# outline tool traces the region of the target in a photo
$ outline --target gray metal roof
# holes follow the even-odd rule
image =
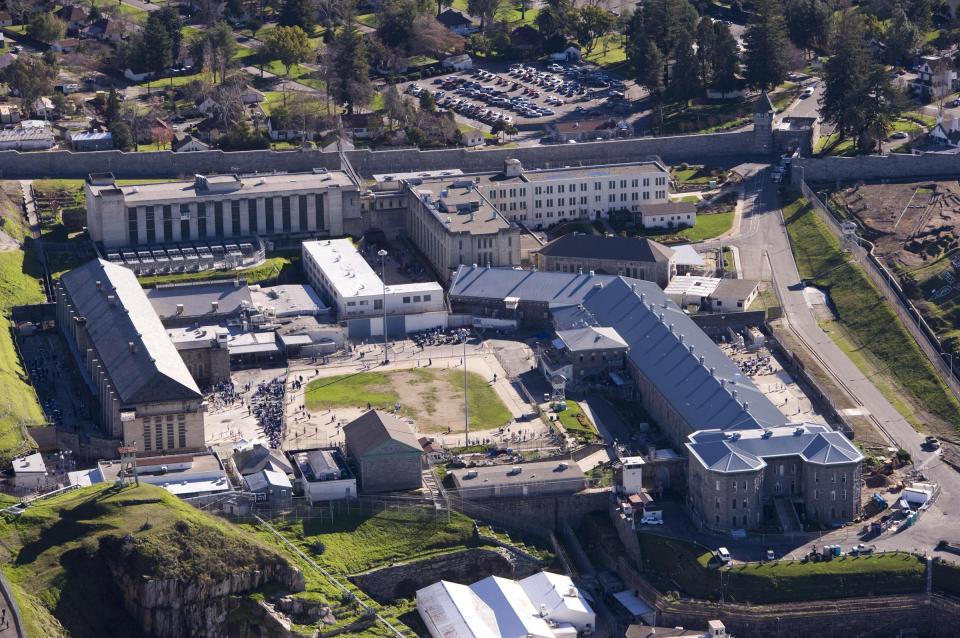
[[[182,318],[212,319],[222,316],[229,316],[239,313],[242,307],[252,307],[250,288],[238,281],[225,281],[183,285],[163,286],[146,290],[145,294],[161,319],[177,317],[177,305],[183,305]],[[213,303],[217,303],[217,309],[213,308]]]
[[[487,488],[498,485],[516,485],[553,482],[569,481],[572,492],[583,488],[585,477],[584,471],[574,462],[554,460],[522,463],[515,465],[499,465],[459,469],[451,471],[459,489],[466,490],[473,488]]]
[[[627,348],[627,344],[613,328],[605,327],[592,327],[578,328],[567,330],[558,330],[556,334],[568,350],[572,352],[620,348]]]
[[[612,237],[574,233],[561,236],[540,248],[537,253],[548,256],[589,259],[600,259],[656,263],[669,261],[675,252],[670,248],[647,238]]]
[[[652,282],[629,280],[617,277],[601,288],[593,288],[584,300],[582,311],[568,311],[562,314],[563,321],[613,327],[629,345],[629,359],[655,386],[693,430],[718,429],[724,430],[769,428],[785,424],[789,421],[697,325]]]
[[[460,266],[454,274],[451,282],[449,295],[453,297],[493,299],[504,299],[508,297],[517,297],[524,301],[544,302],[552,306],[578,305],[595,286],[607,284],[617,277],[609,275],[571,274],[567,273],[467,266]]]
[[[104,366],[122,404],[129,405],[152,402],[202,398],[202,394],[172,342],[132,271],[98,258],[72,270],[61,277],[61,282],[79,315],[86,320],[86,328],[100,361]]]
[[[391,414],[371,409],[344,426],[344,433],[348,449],[356,457],[361,457],[367,453],[373,451],[387,441],[394,441],[407,446],[422,454],[422,448],[412,428],[406,423]]]
[[[692,457],[709,470],[722,473],[733,473],[756,470],[765,467],[767,459],[779,457],[797,456],[809,463],[825,466],[845,465],[860,462],[864,457],[842,433],[835,431],[824,425],[807,423],[789,427],[781,427],[764,431],[752,431],[731,433],[718,430],[711,430],[696,432],[690,435],[687,445]]]
[[[759,282],[755,280],[741,279],[731,279],[725,278],[720,280],[716,288],[710,296],[713,298],[728,298],[745,299],[758,287]]]

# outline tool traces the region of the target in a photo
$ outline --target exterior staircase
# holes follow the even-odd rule
[[[782,497],[774,498],[774,503],[779,523],[784,533],[798,533],[803,531],[799,518],[793,505],[788,498]]]

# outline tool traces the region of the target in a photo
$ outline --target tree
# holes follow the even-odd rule
[[[804,52],[823,47],[828,29],[831,11],[827,4],[822,0],[789,0],[785,7],[785,18],[790,39],[798,47]]]
[[[421,12],[419,0],[386,0],[381,6],[378,16],[377,34],[385,45],[402,49],[407,52],[411,51],[414,44],[413,38],[414,22]]]
[[[146,24],[142,36],[141,61],[145,69],[156,75],[160,75],[173,63],[172,50],[172,41],[163,23],[151,15]]]
[[[647,37],[652,39],[666,59],[670,59],[675,45],[684,34],[692,39],[695,35],[699,18],[696,9],[686,0],[656,0],[641,5],[637,10],[634,19],[633,29],[640,28]],[[638,33],[630,33],[630,37],[638,37]]]
[[[391,125],[396,122],[404,126],[409,119],[409,106],[400,93],[395,84],[387,84],[383,92],[384,100],[384,108]]]
[[[161,150],[169,146],[173,139],[173,131],[169,127],[159,126],[154,126],[151,130],[151,140]]]
[[[121,103],[119,96],[115,88],[111,88],[105,103],[104,114],[104,119],[108,126],[114,122],[119,118]]]
[[[725,93],[732,91],[737,87],[740,65],[738,45],[728,26],[722,23],[715,24],[715,39],[711,57],[710,65],[713,69],[712,86]]]
[[[453,0],[436,0],[437,8],[437,14],[438,18],[442,12],[444,8],[450,8],[453,4]]]
[[[27,32],[30,37],[45,43],[51,43],[63,39],[66,32],[66,23],[51,12],[42,12],[35,15],[30,21],[27,27]]]
[[[584,47],[585,53],[589,55],[595,47],[597,40],[611,31],[616,23],[616,16],[612,13],[595,5],[585,5],[577,11],[576,20],[574,24],[574,32],[578,43]]]
[[[492,20],[499,8],[502,0],[468,0],[467,5],[467,9],[470,14],[480,17],[481,22],[480,27],[482,31],[485,28],[488,21]]]
[[[52,90],[53,81],[56,77],[56,68],[46,63],[40,56],[23,53],[17,57],[16,61],[4,70],[5,79],[12,89],[18,93],[25,108],[30,109],[39,97],[49,94]]]
[[[885,30],[884,37],[886,61],[891,64],[898,64],[908,59],[917,46],[920,40],[920,30],[911,22],[903,8],[898,6],[894,11],[893,16]]]
[[[775,88],[785,79],[787,71],[786,48],[788,38],[784,16],[778,0],[759,0],[758,10],[744,37],[745,50],[744,59],[747,81],[751,86],[764,90]]]
[[[847,10],[843,15],[831,39],[831,55],[824,68],[825,89],[821,102],[821,117],[833,124],[838,141],[853,137],[858,152],[870,152],[875,142],[883,139],[892,120],[902,110],[902,99],[891,87],[888,74],[882,66],[873,61],[864,36],[865,28],[862,18],[854,12]]]
[[[313,9],[309,0],[285,0],[281,9],[278,22],[281,26],[290,27],[299,27],[307,31],[312,31],[315,24],[315,17]]]
[[[357,106],[365,105],[369,102],[372,92],[369,77],[369,71],[363,35],[357,30],[351,17],[337,33],[329,48],[327,64],[329,81],[328,91],[338,104],[345,105],[347,112],[352,113]]]
[[[574,14],[575,8],[572,0],[546,0],[535,20],[537,27],[541,34],[546,40],[564,38],[569,28],[575,21]]]
[[[713,68],[713,59],[716,45],[717,35],[713,20],[709,17],[705,15],[699,22],[697,26],[696,40],[697,48],[697,57],[700,65],[699,72],[701,86],[705,89],[710,85],[714,71]],[[719,24],[723,25],[722,21]]]
[[[664,88],[664,79],[663,72],[665,61],[662,53],[652,39],[646,39],[642,42],[637,44],[632,62],[635,73],[635,79],[638,84],[647,90],[658,109],[661,128],[663,121],[662,99]]]
[[[112,136],[113,143],[115,148],[122,151],[131,151],[134,147],[134,140],[129,126],[121,120],[117,120],[107,127]]]
[[[278,59],[285,68],[285,74],[289,76],[291,68],[295,65],[305,62],[309,59],[313,51],[309,38],[305,31],[298,26],[279,26],[264,40],[267,55],[272,59]]]
[[[684,104],[698,95],[700,87],[698,72],[700,67],[699,62],[694,52],[692,43],[688,35],[684,35],[676,45],[674,51],[675,61],[671,70],[670,81],[667,91],[667,97],[673,102]]]
[[[436,102],[429,90],[425,90],[420,94],[419,101],[419,106],[422,111],[429,112],[436,112]]]
[[[192,42],[191,47],[191,53],[195,60],[203,60],[204,64],[213,75],[213,81],[216,82],[218,73],[221,82],[225,79],[227,69],[233,65],[237,48],[237,44],[230,26],[224,22],[218,22],[212,27],[206,30],[203,35]]]

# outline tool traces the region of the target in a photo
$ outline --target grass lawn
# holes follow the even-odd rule
[[[343,407],[355,407],[366,408],[368,404],[375,408],[390,409],[397,403],[401,404],[401,412],[416,419],[419,431],[444,431],[452,424],[462,424],[463,386],[463,370],[417,368],[390,372],[367,372],[316,379],[307,386],[306,404],[310,410]],[[471,429],[486,430],[503,426],[511,420],[511,414],[486,379],[472,371],[468,375],[468,403]]]
[[[39,269],[22,250],[0,253],[0,393],[4,398],[0,406],[0,466],[6,466],[14,458],[32,449],[35,444],[26,433],[25,426],[44,423],[44,418],[34,388],[25,381],[26,375],[15,348],[7,315],[12,307],[18,305],[42,302],[44,298],[39,280]]]
[[[376,13],[369,13],[356,16],[356,21],[362,25],[371,28],[376,29],[378,26],[378,19]]]
[[[593,50],[590,54],[583,56],[585,60],[604,67],[616,66],[622,63],[626,60],[626,53],[623,42],[623,37],[615,34],[609,34],[598,39]]]
[[[769,604],[885,594],[919,592],[924,588],[924,565],[917,557],[904,553],[887,553],[861,557],[847,557],[826,562],[779,561],[736,565],[722,570],[723,597],[726,601],[759,604]],[[721,597],[721,570],[708,567],[711,556],[710,549],[689,542],[641,533],[639,537],[644,562],[645,576],[662,591],[678,590],[693,598],[716,600]]]
[[[694,185],[707,185],[712,181],[720,182],[724,179],[723,170],[719,171],[720,175],[714,170],[702,165],[688,166],[686,168],[680,167],[671,168],[671,175],[678,183]]]
[[[196,74],[181,75],[170,77],[160,77],[154,78],[137,83],[135,86],[152,89],[160,90],[171,87],[181,87],[203,78],[203,73],[194,73]]]
[[[296,277],[300,266],[299,257],[290,257],[278,256],[267,258],[262,264],[250,268],[235,270],[210,270],[193,273],[189,273],[145,276],[138,279],[142,286],[149,287],[162,284],[192,282],[240,278],[246,280],[248,284],[268,284],[280,281],[293,281]]]
[[[721,235],[729,231],[732,226],[734,218],[734,211],[724,213],[708,214],[701,214],[697,215],[696,223],[693,227],[684,229],[676,233],[676,237],[689,242],[701,241]]]
[[[568,399],[565,401],[567,409],[554,412],[558,417],[561,424],[568,432],[574,435],[579,436],[595,437],[597,433],[595,426],[576,401]]]
[[[891,380],[888,385],[881,377],[878,387],[893,404],[915,427],[919,426],[924,412],[937,417],[954,429],[960,428],[960,405],[899,319],[865,273],[841,251],[838,240],[819,216],[804,199],[796,199],[782,209],[801,277],[829,291],[837,316],[837,326],[843,330],[829,330],[832,338],[847,352],[862,371],[877,382],[877,372]]]
[[[203,585],[222,580],[230,573],[253,570],[284,562],[284,558],[232,525],[196,509],[162,489],[147,484],[117,489],[111,482],[75,491],[31,505],[16,521],[0,524],[0,557],[4,573],[12,585],[27,626],[27,635],[48,638],[140,634],[139,624],[122,608],[120,594],[108,568],[111,561],[126,571],[134,583],[149,579],[183,579]]]

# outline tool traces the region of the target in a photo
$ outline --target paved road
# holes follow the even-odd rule
[[[819,103],[823,93],[824,86],[822,82],[817,82],[816,84],[804,86],[813,86],[815,92],[810,97],[797,99],[783,111],[783,115],[797,117],[819,117]]]
[[[747,194],[740,235],[724,242],[738,247],[745,278],[772,281],[782,301],[785,316],[795,332],[853,399],[864,408],[891,442],[909,451],[926,476],[942,486],[942,493],[934,509],[921,519],[914,528],[883,545],[909,549],[918,545],[933,544],[941,538],[952,539],[956,534],[956,514],[960,499],[960,474],[941,461],[938,453],[931,453],[920,448],[924,437],[913,428],[820,327],[798,284],[800,279],[784,224],[776,186],[767,177],[766,172],[761,172],[745,184]],[[747,172],[756,174],[761,167],[754,165],[743,167]]]

